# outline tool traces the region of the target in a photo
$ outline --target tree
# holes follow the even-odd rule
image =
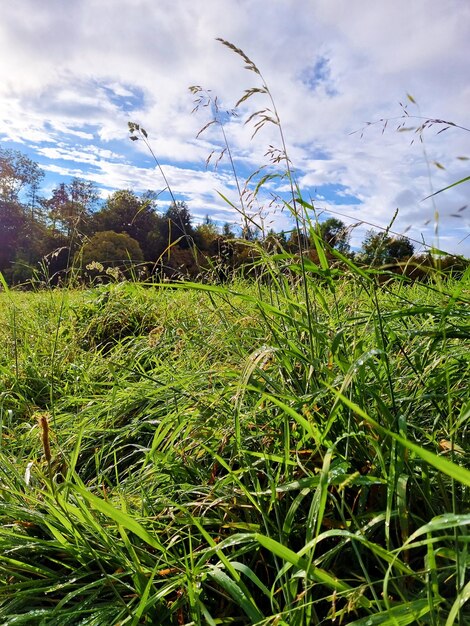
[[[44,224],[34,219],[29,212],[21,204],[14,202],[7,202],[0,200],[0,270],[16,282],[25,280],[31,277],[33,270],[37,269],[37,263],[52,249],[50,232]]]
[[[7,273],[10,277],[12,283],[24,283],[31,279],[35,275],[43,275],[42,278],[47,278],[46,273],[50,278],[50,271],[51,267],[50,258],[55,250],[60,247],[60,243],[46,225],[40,221],[33,218],[29,212],[25,216],[24,222],[22,227],[18,232],[16,240],[14,259],[11,265],[11,269]],[[54,259],[54,264],[58,266],[53,268],[53,272],[64,269],[66,266],[67,256],[63,259],[66,265],[60,266],[59,259]]]
[[[391,237],[385,232],[378,233],[372,229],[367,232],[358,256],[359,260],[369,265],[375,266],[379,266],[398,262],[411,257],[414,251],[414,247],[408,238],[403,236]]]
[[[107,200],[102,208],[93,215],[91,226],[92,232],[105,231],[113,231],[117,233],[126,233],[138,242],[146,260],[155,261],[164,249],[164,238],[161,232],[164,220],[156,214],[154,202],[149,199],[140,199],[131,190],[120,190],[113,193]]]
[[[19,151],[13,150],[7,150],[0,148],[0,199],[7,202],[19,202],[21,193],[29,188],[30,195],[32,199],[32,205],[34,205],[36,195],[40,180],[44,177],[44,173],[37,164]]]
[[[67,188],[72,206],[72,214],[79,215],[82,223],[86,224],[90,217],[92,210],[99,198],[99,193],[94,183],[90,181],[85,181],[77,178],[73,178],[67,187]]]
[[[223,225],[222,230],[222,235],[226,238],[230,239],[234,239],[235,238],[235,234],[232,228],[232,226],[229,222],[225,222]]]
[[[48,218],[52,224],[52,229],[55,233],[57,226],[57,222],[61,223],[67,212],[66,206],[67,207],[69,199],[65,183],[61,183],[60,185],[52,190],[51,197],[42,201],[43,207],[47,212]]]
[[[386,261],[387,263],[391,263],[404,260],[409,258],[413,255],[414,251],[414,247],[409,238],[402,236],[392,238],[388,246],[388,257]]]
[[[297,253],[301,250],[306,251],[310,249],[310,240],[308,236],[303,232],[295,229],[290,232],[289,238],[286,243],[286,250],[290,252]]]
[[[320,232],[323,240],[329,245],[343,254],[348,253],[350,248],[349,241],[350,236],[349,231],[345,224],[340,220],[336,218],[329,218],[320,224],[319,223]]]
[[[9,267],[15,258],[18,241],[21,233],[26,223],[26,217],[21,206],[17,202],[0,200],[0,271],[3,271]]]
[[[263,243],[266,250],[277,253],[282,251],[286,249],[287,240],[284,232],[277,233],[272,229],[270,229],[265,238]]]
[[[86,230],[86,225],[90,218],[92,208],[98,199],[98,193],[94,183],[75,178],[68,184],[62,183],[52,191],[51,197],[42,202],[44,208],[47,210],[49,219],[52,223],[53,231],[57,228],[69,238],[71,237],[74,232],[80,232]]]
[[[194,236],[197,247],[202,251],[207,252],[212,250],[212,247],[215,241],[216,242],[220,235],[219,236],[218,230],[215,224],[208,215],[206,217],[203,223],[198,225],[195,230]]]
[[[164,216],[167,222],[168,230],[168,239],[169,243],[173,243],[179,240],[178,246],[184,249],[191,246],[194,235],[194,231],[191,222],[192,218],[185,202],[178,201],[172,203],[166,212]]]

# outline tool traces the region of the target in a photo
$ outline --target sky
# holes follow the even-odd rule
[[[165,211],[171,201],[161,173],[144,142],[129,140],[128,121],[141,124],[176,199],[186,202],[196,224],[207,215],[218,223],[240,223],[243,210],[265,229],[288,230],[292,225],[288,181],[280,176],[270,179],[253,195],[257,183],[264,174],[283,174],[282,163],[275,163],[284,139],[294,178],[303,199],[314,206],[320,220],[334,216],[351,226],[352,244],[356,249],[371,225],[390,229],[416,241],[417,252],[433,245],[448,252],[470,256],[470,181],[426,200],[426,196],[470,175],[470,44],[470,2],[466,0],[382,0],[160,0],[25,0],[2,3],[0,34],[0,148],[22,150],[46,172],[42,193],[47,196],[56,185],[76,177],[96,183],[104,199],[117,189],[130,189],[139,194],[151,189],[158,194],[158,210]],[[246,122],[252,113],[273,108],[273,100],[282,128],[268,122],[252,137],[258,117]],[[216,39],[229,41],[252,61],[262,74],[247,70],[242,57]],[[266,84],[270,94],[256,93],[232,112],[245,91]],[[446,120],[464,128],[433,123],[421,133],[414,131],[427,119]],[[190,86],[201,86],[205,106],[197,108]],[[233,169],[227,151],[218,159],[226,142],[233,160]],[[199,131],[214,119],[218,120],[198,136]]]

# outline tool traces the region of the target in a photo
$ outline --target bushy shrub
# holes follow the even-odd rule
[[[131,261],[139,263],[143,261],[143,254],[138,242],[126,233],[117,233],[113,231],[103,231],[95,234],[83,247],[80,254],[81,256],[82,267],[95,261],[102,263],[121,263]]]

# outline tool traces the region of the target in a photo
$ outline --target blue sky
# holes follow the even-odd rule
[[[406,127],[421,123],[414,116],[440,118],[470,128],[469,110],[470,94],[470,3],[466,0],[423,0],[386,2],[335,0],[169,0],[25,0],[3,4],[0,26],[0,147],[23,150],[46,171],[43,192],[46,196],[56,184],[75,176],[97,183],[104,198],[115,189],[129,188],[139,193],[150,189],[160,192],[165,185],[143,143],[129,141],[127,121],[136,121],[144,127],[176,197],[186,201],[197,222],[207,214],[219,222],[239,222],[239,213],[220,198],[222,194],[239,207],[236,184],[226,157],[215,168],[204,166],[208,155],[222,146],[221,130],[214,124],[198,139],[197,132],[211,119],[209,106],[192,115],[194,99],[187,87],[199,84],[217,97],[221,109],[230,109],[247,88],[260,86],[259,76],[244,69],[242,59],[216,41],[217,36],[235,43],[258,65],[275,99],[295,174],[305,199],[312,199],[323,217],[335,215],[349,224],[360,224],[353,231],[353,245],[358,246],[370,223],[385,227],[399,209],[392,230],[454,253],[470,255],[470,208],[461,210],[468,202],[470,183],[423,202],[423,197],[469,174],[470,140],[470,133],[453,127],[438,135],[439,125],[425,131],[422,143],[413,131],[396,132],[406,103],[409,116]],[[267,125],[251,140],[254,127],[243,123],[251,113],[271,105],[260,94],[240,106],[238,117],[226,117],[225,130],[241,182],[268,162],[267,149],[281,146],[277,127]],[[288,211],[281,207],[287,184],[276,179],[269,182],[250,208],[265,228],[289,229]],[[382,118],[392,118],[384,132],[380,122],[353,133]],[[167,209],[168,195],[160,195],[159,209]],[[406,98],[411,93],[418,105]]]

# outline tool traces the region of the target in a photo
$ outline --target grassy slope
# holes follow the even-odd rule
[[[466,623],[470,616],[463,603],[470,593],[466,577],[469,510],[468,398],[469,276],[434,287],[396,283],[384,289],[357,273],[323,285],[309,277],[308,292],[292,287],[278,271],[269,274],[271,285],[189,286],[173,289],[119,284],[84,292],[0,293],[0,410],[1,418],[0,511],[1,522],[0,615],[1,624],[313,624],[421,624]]]

